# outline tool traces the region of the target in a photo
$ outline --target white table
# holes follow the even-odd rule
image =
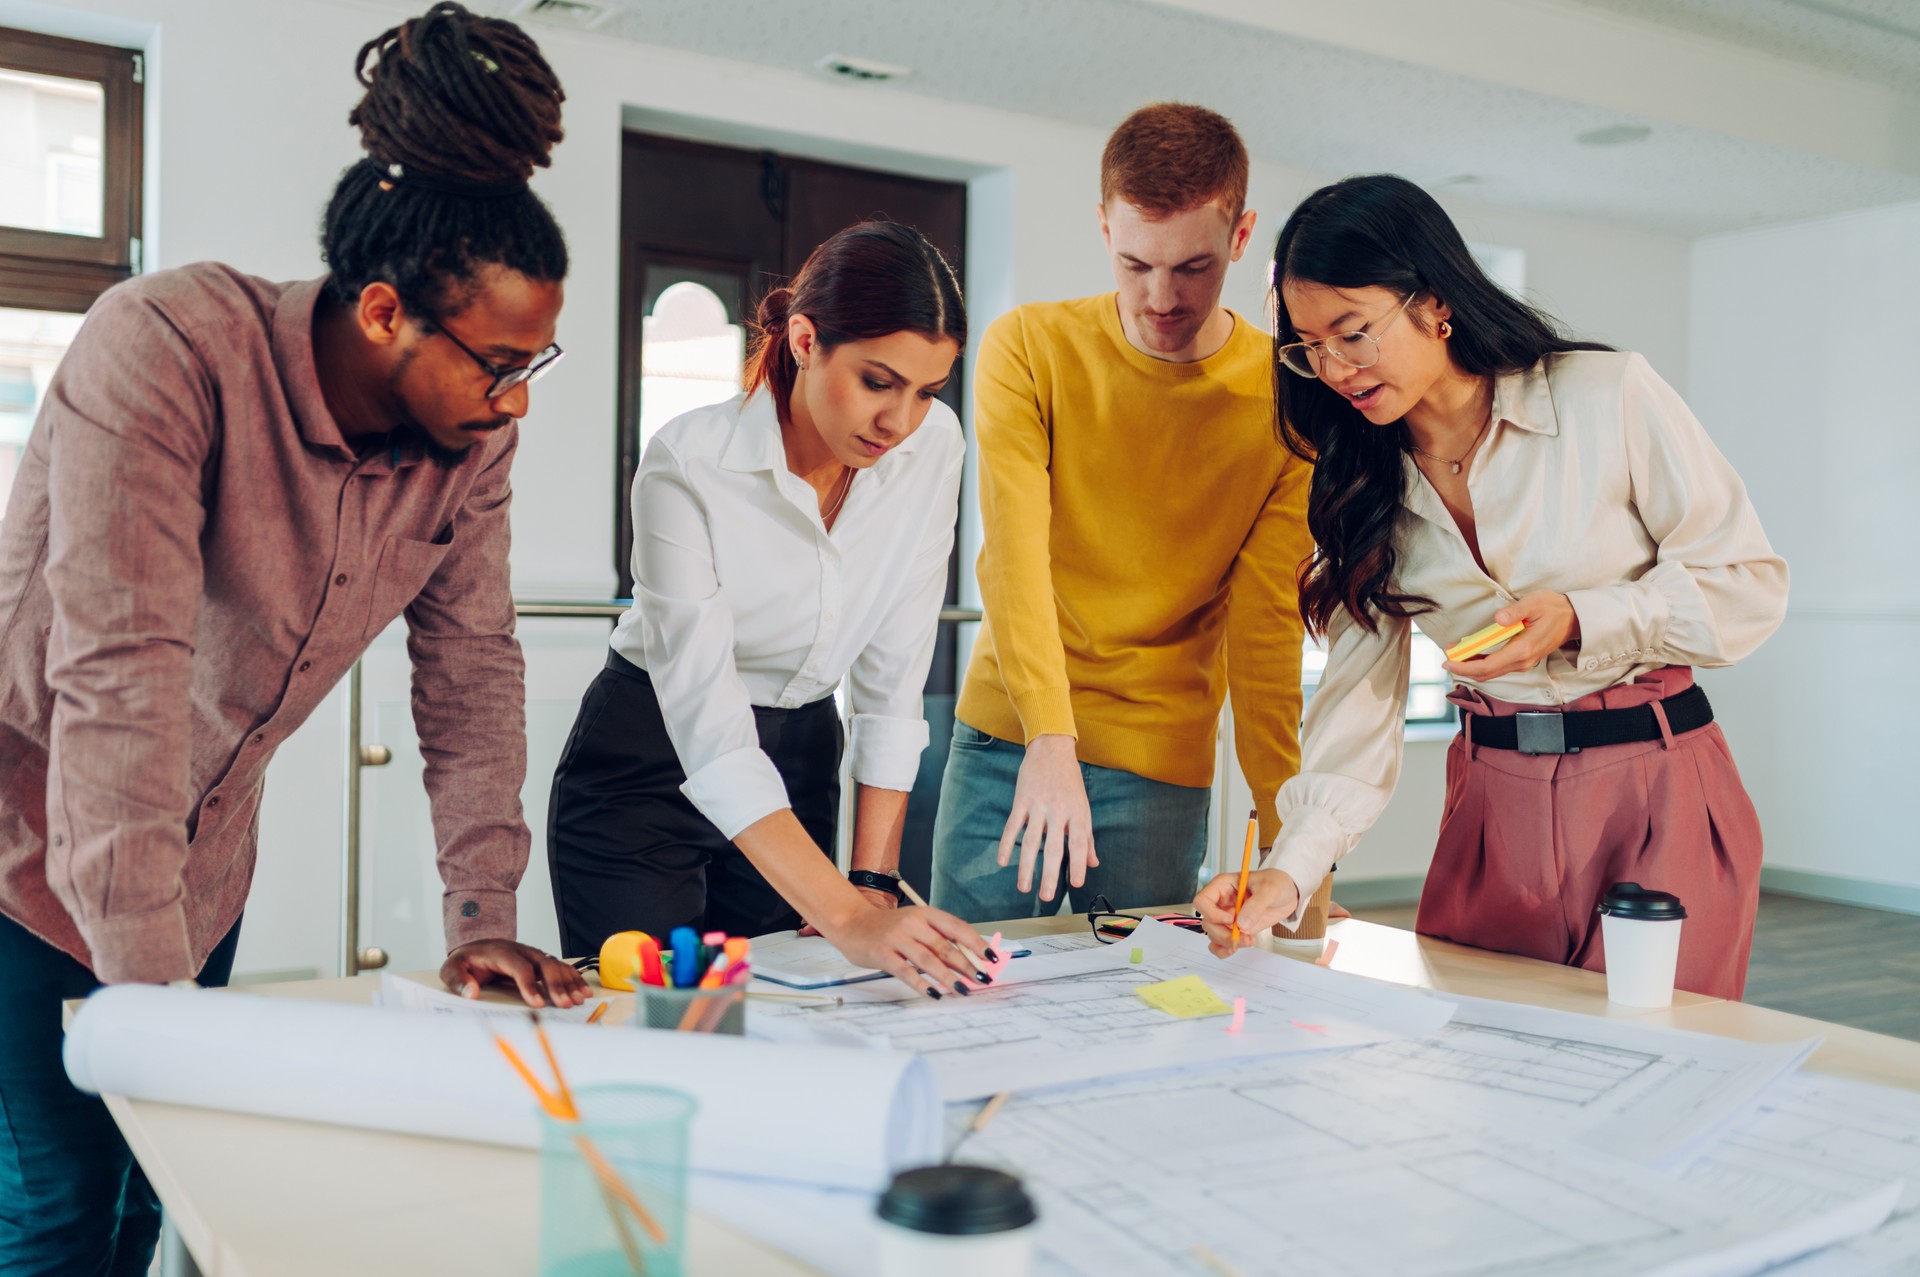
[[[524,1277],[537,1271],[538,1156],[527,1151],[246,1116],[108,1097],[107,1104],[152,1182],[181,1239],[206,1277],[418,1277],[423,1274]],[[1333,923],[1334,968],[1434,990],[1642,1021],[1755,1041],[1785,1041],[1825,1033],[1827,1041],[1806,1066],[1817,1071],[1920,1090],[1920,1044],[1693,994],[1680,993],[1669,1010],[1635,1011],[1607,1003],[1604,976],[1528,959],[1479,951],[1356,920]],[[690,1271],[698,1277],[787,1277],[813,1270],[695,1212],[690,1233]],[[251,993],[351,1002],[370,1002],[377,978],[361,978],[252,987]],[[1009,939],[1085,927],[1082,916],[999,924]]]

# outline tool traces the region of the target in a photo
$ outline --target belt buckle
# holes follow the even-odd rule
[[[1579,747],[1567,747],[1564,716],[1558,713],[1532,712],[1519,712],[1514,715],[1517,748],[1519,753],[1530,755],[1559,755],[1580,753]]]

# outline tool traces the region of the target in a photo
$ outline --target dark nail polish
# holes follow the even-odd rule
[[[982,984],[991,984],[993,979],[991,975],[983,972],[975,974],[975,979]]]
[[[926,989],[927,995],[931,998],[937,1000],[941,999],[943,995],[940,990],[930,987]]]
[[[963,996],[970,996],[971,990],[960,981],[956,979],[953,983],[953,987],[957,992]]]
[[[997,963],[1001,960],[995,951],[990,947],[984,950],[984,957],[990,962]]]

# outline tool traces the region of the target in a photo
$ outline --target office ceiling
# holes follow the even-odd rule
[[[1791,88],[1872,84],[1915,136],[1892,149],[1914,163],[1871,163],[1843,150],[1702,125],[1710,113],[1639,114],[1634,65],[1584,66],[1581,98],[1557,96],[1490,60],[1475,64],[1470,30],[1450,61],[1399,45],[1393,58],[1370,50],[1364,25],[1312,27],[1322,41],[1285,28],[1303,12],[1294,0],[704,0],[597,0],[613,10],[594,35],[630,39],[809,73],[828,54],[854,55],[909,67],[912,74],[873,93],[903,91],[1105,128],[1145,101],[1171,99],[1204,102],[1234,119],[1257,157],[1325,175],[1388,170],[1483,202],[1608,219],[1669,233],[1698,235],[1920,198],[1920,0],[1483,0],[1459,8],[1463,21],[1499,22],[1504,15],[1558,24],[1561,37],[1602,20],[1607,34],[1659,45],[1670,58],[1701,57],[1704,85],[1715,75],[1774,76]],[[1609,146],[1581,142],[1580,135],[1633,136],[1645,137]],[[1315,20],[1343,12],[1336,0],[1314,5]]]

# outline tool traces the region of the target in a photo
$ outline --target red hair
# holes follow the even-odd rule
[[[1236,221],[1245,208],[1249,169],[1248,153],[1238,132],[1224,116],[1204,107],[1179,103],[1156,103],[1135,111],[1113,133],[1106,144],[1101,167],[1101,201],[1105,206],[1117,197],[1153,216],[1166,216],[1218,200]]]

